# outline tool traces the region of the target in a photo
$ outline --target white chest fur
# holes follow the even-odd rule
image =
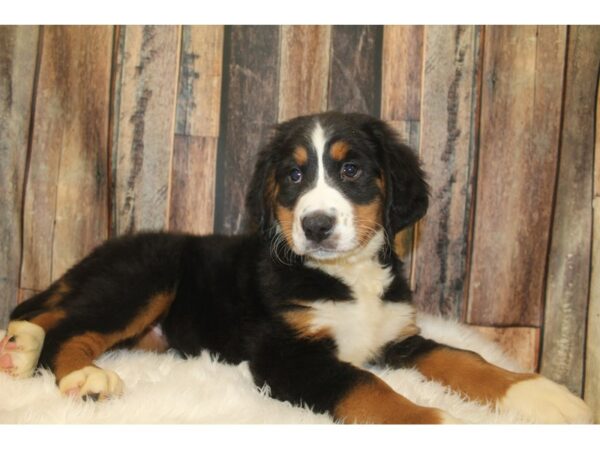
[[[339,279],[349,286],[353,294],[353,300],[337,301],[325,300],[311,303],[312,311],[311,327],[313,330],[326,329],[333,335],[337,345],[339,359],[358,365],[363,365],[373,358],[384,345],[391,341],[412,335],[418,332],[415,322],[415,309],[408,303],[394,303],[380,300],[393,278],[390,267],[382,267],[374,255],[360,254],[339,263],[312,261],[308,264],[312,267],[318,268]]]

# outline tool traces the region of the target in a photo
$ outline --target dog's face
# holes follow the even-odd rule
[[[325,113],[318,115],[299,117],[278,126],[272,139],[259,157],[248,197],[248,207],[251,215],[270,236],[279,236],[294,253],[317,259],[328,259],[341,257],[365,246],[378,231],[383,230],[390,239],[397,231],[422,217],[427,207],[427,188],[418,160],[411,150],[399,143],[397,136],[385,123],[368,116],[356,114]]]

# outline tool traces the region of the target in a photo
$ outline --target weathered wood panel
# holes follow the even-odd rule
[[[114,190],[112,223],[114,233],[121,234],[143,229],[166,229],[168,225],[171,169],[175,121],[176,99],[180,45],[180,26],[126,26],[121,29],[117,63],[118,67],[115,94],[112,163]]]
[[[390,122],[403,138],[416,152],[419,148],[419,129],[421,94],[421,83],[423,56],[423,26],[384,26],[382,61],[382,85],[381,118]],[[413,286],[411,274],[413,238],[413,227],[409,227],[396,235],[395,240],[396,251],[405,264],[405,273],[410,279]]]
[[[600,292],[600,88],[600,74],[599,72],[596,88],[595,132],[593,200],[593,234],[589,304],[587,320],[587,336],[586,347],[584,399],[593,410],[595,423],[600,423]],[[596,26],[595,33],[599,32]]]
[[[513,359],[526,371],[531,372],[536,372],[538,365],[538,358],[540,343],[540,329],[532,327],[488,327],[476,326],[475,328],[486,337],[495,342],[502,348],[507,355]]]
[[[486,28],[482,91],[481,124],[475,218],[467,320],[472,324],[541,326],[544,282],[558,149],[561,105],[561,96],[556,94],[562,91],[566,35],[566,27],[499,26]]]
[[[322,112],[327,108],[327,92],[329,69],[329,57],[331,33],[331,26],[282,26],[281,31],[281,46],[279,92],[279,121],[284,121],[300,115]]]
[[[26,188],[24,214],[24,236],[21,287],[28,289],[42,289],[106,238],[108,229],[107,180],[108,130],[111,55],[113,27],[44,27],[36,102],[30,164]]]
[[[38,43],[39,26],[0,26],[0,212],[0,287],[0,328],[5,327],[10,310],[17,304],[21,257],[23,188],[25,176],[34,81]]]
[[[413,270],[415,282],[414,301],[421,310],[456,318],[461,318],[464,297],[473,176],[473,167],[475,159],[475,106],[478,100],[476,87],[479,59],[479,28],[472,26],[434,26],[425,28],[423,89],[422,94],[420,152],[431,190],[430,206],[427,215],[416,226],[417,243],[415,249]]]
[[[331,43],[330,66],[327,109],[347,112],[359,112],[376,116],[380,115],[381,73],[381,50],[383,35],[383,26],[333,26],[331,32]]]
[[[182,47],[179,77],[179,86],[177,99],[176,134],[174,142],[169,227],[173,230],[204,234],[212,232],[214,223],[216,156],[219,131],[223,52],[223,26],[184,26],[182,32]]]
[[[541,373],[552,379],[565,385],[574,393],[581,394],[583,390],[583,375],[585,332],[589,286],[592,227],[592,208],[594,165],[594,111],[597,101],[591,93],[596,91],[600,58],[600,27],[573,26],[569,34],[560,158],[549,261],[546,291],[544,342],[541,364]]]
[[[183,26],[182,31],[182,44],[177,99],[176,124],[176,134],[191,136],[218,137],[219,129],[223,55],[223,26]]]
[[[278,110],[279,28],[274,26],[234,26],[226,28],[225,43],[227,67],[227,74],[224,74],[224,102],[223,107],[226,119],[219,148],[218,161],[217,202],[215,214],[215,231],[234,235],[243,229],[244,208],[246,189],[252,173],[259,145],[267,140],[271,126],[277,122]]]

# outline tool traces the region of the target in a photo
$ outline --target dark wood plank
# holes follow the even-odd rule
[[[492,327],[473,326],[483,335],[499,345],[507,355],[516,361],[522,369],[529,372],[533,372],[537,371],[539,357],[540,339],[540,329],[532,327],[504,327],[500,328]]]
[[[381,117],[392,124],[400,134],[408,145],[417,151],[419,150],[421,90],[421,81],[423,57],[423,26],[399,26],[385,25],[383,31],[381,105]],[[414,281],[412,275],[412,250],[414,242],[414,227],[409,227],[396,235],[395,240],[396,252],[405,264],[405,271],[414,288]]]
[[[112,164],[114,191],[112,220],[113,233],[122,234],[143,229],[159,230],[168,228],[171,166],[175,125],[176,98],[180,47],[180,26],[127,26],[121,28],[121,39],[118,50],[117,63],[118,69],[115,92]]]
[[[587,335],[585,359],[585,375],[584,398],[593,411],[595,423],[600,423],[600,383],[597,382],[600,378],[600,131],[600,90],[597,90],[595,118],[594,181],[593,216],[593,231],[591,279],[589,299],[589,306],[587,320]],[[600,73],[597,83],[600,87]]]
[[[381,51],[383,35],[383,27],[370,25],[352,26],[345,25],[343,26],[333,26],[331,32],[331,51],[327,109],[347,112],[359,112],[376,116],[380,115],[381,71]]]
[[[572,26],[570,30],[568,43],[561,148],[547,280],[544,322],[544,343],[540,371],[546,376],[566,386],[573,392],[581,395],[583,391],[584,354],[585,346],[585,324],[588,302],[592,228],[592,208],[594,165],[594,115],[600,58],[600,27]]]
[[[414,302],[421,310],[456,318],[461,318],[465,293],[466,265],[472,197],[473,169],[475,158],[475,136],[477,93],[477,78],[480,59],[479,50],[479,27],[469,26],[432,26],[425,29],[424,55],[425,69],[422,88],[420,153],[431,190],[431,200],[427,216],[417,224],[413,271],[415,282]]]
[[[41,290],[107,237],[108,225],[107,197],[108,193],[107,161],[108,155],[108,126],[113,28],[105,26],[98,27],[53,26],[44,28],[30,162],[25,196],[23,261],[21,276],[21,288]]]
[[[0,26],[0,212],[0,287],[0,328],[6,328],[10,311],[17,303],[21,257],[21,239],[23,192],[27,155],[38,42],[39,26]]]
[[[217,201],[215,220],[215,231],[234,235],[243,229],[244,206],[246,190],[254,165],[259,146],[266,141],[271,126],[277,122],[278,112],[279,27],[273,26],[234,26],[226,28],[225,43],[227,72],[224,76],[224,127],[218,156]]]
[[[541,326],[545,273],[559,142],[561,104],[566,36],[566,27],[494,26],[486,28],[484,57],[478,173],[467,318],[469,323],[488,325]]]
[[[281,30],[281,44],[279,94],[279,111],[278,118],[280,122],[293,118],[297,116],[321,112],[327,108],[327,87],[329,71],[329,61],[331,30],[331,26],[283,26]]]
[[[219,132],[223,55],[223,26],[184,26],[182,30],[182,55],[180,63],[179,84],[177,99],[176,132],[173,155],[169,228],[173,230],[204,234],[213,232],[214,221],[216,162],[216,155]]]

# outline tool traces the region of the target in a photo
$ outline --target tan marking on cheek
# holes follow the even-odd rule
[[[293,153],[293,157],[297,165],[301,166],[305,165],[308,161],[308,152],[305,147],[301,146],[295,148]]]
[[[372,237],[382,226],[382,202],[380,196],[370,203],[365,205],[353,205],[354,215],[354,222],[357,234],[357,238],[360,245],[363,245],[369,241]]]
[[[283,234],[289,246],[293,248],[293,243],[292,232],[294,217],[293,211],[280,205],[277,205],[275,214],[277,220],[280,225]]]
[[[299,336],[306,338],[315,340],[328,339],[332,338],[331,332],[328,328],[324,327],[316,329],[313,327],[314,315],[309,309],[303,309],[298,311],[290,311],[283,314],[284,320],[296,331]]]
[[[408,424],[441,423],[442,419],[437,410],[416,405],[397,393],[389,386],[379,378],[373,376],[358,384],[348,392],[336,406],[334,412],[335,418],[341,420],[345,423]]]
[[[141,334],[152,324],[156,322],[168,309],[174,297],[174,292],[164,292],[153,296],[146,307],[123,329],[119,331],[105,334],[97,332],[88,332],[72,337],[62,344],[54,360],[54,371],[57,381],[70,373],[92,364],[94,359],[118,343]]]
[[[337,141],[331,146],[330,151],[331,158],[337,161],[342,161],[346,157],[349,150],[349,144],[344,141]]]
[[[432,351],[419,358],[415,364],[418,370],[428,378],[436,381],[464,394],[471,399],[482,402],[494,402],[502,398],[510,387],[515,383],[532,378],[537,375],[511,372],[493,365],[489,363],[476,353],[454,349],[443,348]]]

